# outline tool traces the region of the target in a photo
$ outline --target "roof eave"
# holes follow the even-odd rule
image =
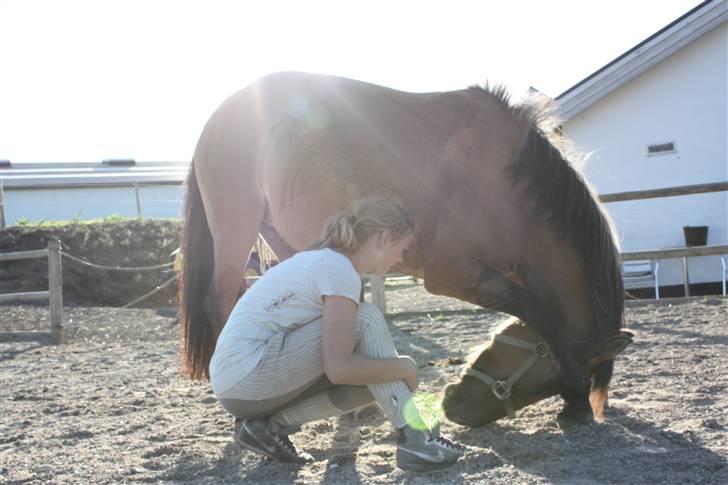
[[[578,83],[557,97],[558,103],[558,114],[561,119],[566,121],[587,108],[682,48],[724,22],[728,19],[728,3],[720,1],[707,3],[689,15],[671,25],[659,34],[636,46],[629,54],[619,58]]]

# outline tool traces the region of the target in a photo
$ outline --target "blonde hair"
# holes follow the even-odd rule
[[[414,221],[396,198],[389,196],[372,196],[354,201],[351,211],[340,212],[330,217],[326,222],[320,238],[310,244],[306,249],[317,249],[328,248],[343,252],[354,252],[371,237],[377,233],[388,230],[396,240],[413,233],[414,227]]]

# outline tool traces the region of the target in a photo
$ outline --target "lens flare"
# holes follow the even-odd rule
[[[444,415],[442,402],[437,394],[433,393],[416,393],[405,405],[403,411],[403,415],[409,426],[416,429],[425,431],[431,429],[440,423],[441,419]]]
[[[290,116],[299,120],[303,121],[310,130],[318,130],[326,128],[330,123],[331,119],[331,115],[329,111],[318,103],[312,102],[304,96],[300,94],[295,94],[290,97],[288,109]]]

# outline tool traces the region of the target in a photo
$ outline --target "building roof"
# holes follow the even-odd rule
[[[0,184],[5,190],[78,187],[125,186],[153,184],[154,185],[181,185],[184,181],[191,162],[184,162],[137,162],[125,160],[111,160],[103,162],[43,162],[7,163],[0,166]]]
[[[644,72],[728,19],[728,2],[721,0],[707,0],[694,8],[596,71],[569,88],[555,98],[558,102],[560,117],[565,121],[577,114]]]

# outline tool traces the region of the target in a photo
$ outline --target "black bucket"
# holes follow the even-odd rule
[[[686,246],[705,246],[707,243],[708,230],[708,226],[684,226],[683,228]]]

